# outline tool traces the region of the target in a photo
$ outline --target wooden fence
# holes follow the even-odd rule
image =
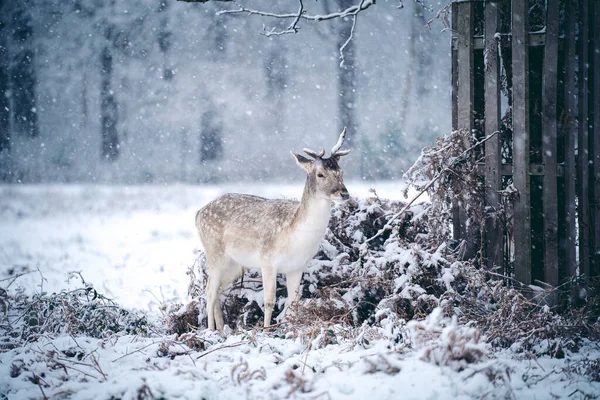
[[[468,129],[479,139],[499,131],[494,137],[485,142],[484,161],[481,171],[486,190],[486,207],[491,210],[498,208],[508,187],[517,191],[512,201],[512,228],[510,232],[491,218],[486,222],[485,236],[479,248],[488,268],[498,268],[523,283],[556,286],[572,276],[598,276],[600,263],[600,1],[594,0],[502,0],[480,1],[457,1],[452,4],[452,77],[453,129]],[[469,233],[465,213],[457,204],[454,213],[454,235],[457,240],[475,241]]]

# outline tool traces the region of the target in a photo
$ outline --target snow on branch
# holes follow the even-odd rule
[[[352,25],[349,36],[342,46],[341,46],[339,50],[340,56],[340,67],[342,67],[343,66],[345,61],[344,52],[345,49],[351,41],[353,39],[356,25],[356,15],[355,13],[352,17],[353,21],[352,20]],[[363,0],[362,0],[361,4],[365,1]]]
[[[304,6],[302,0],[298,0],[299,2],[299,8],[295,18],[285,31],[278,31],[274,28],[264,34],[267,36],[280,35],[291,33],[297,33],[298,29],[297,25],[304,12]]]
[[[217,12],[217,15],[230,14],[239,14],[239,13],[251,15],[257,15],[267,17],[282,19],[303,19],[309,21],[314,21],[318,22],[332,19],[343,18],[354,15],[369,8],[370,6],[375,4],[375,0],[363,0],[358,4],[341,11],[327,14],[316,14],[314,15],[306,14],[302,4],[302,0],[299,0],[300,6],[300,12],[292,13],[274,13],[241,7],[237,9],[228,10],[224,10]]]
[[[318,22],[322,21],[352,17],[352,26],[348,38],[340,48],[340,67],[345,63],[344,51],[354,37],[357,15],[376,3],[376,0],[362,0],[357,4],[340,11],[326,14],[309,14],[305,11],[303,0],[298,0],[299,7],[297,11],[292,13],[278,13],[248,8],[241,6],[236,9],[230,9],[218,11],[215,15],[234,14],[239,14],[256,15],[264,17],[279,19],[290,19],[292,20],[286,29],[278,30],[274,27],[268,30],[263,26],[265,36],[276,36],[294,33],[297,33],[299,29],[298,25],[301,20],[312,21]],[[179,0],[179,1],[204,3],[211,0]],[[215,1],[230,2],[236,0],[212,0]]]

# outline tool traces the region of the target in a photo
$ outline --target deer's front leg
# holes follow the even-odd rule
[[[262,271],[262,275],[264,295],[264,326],[265,328],[270,326],[271,319],[276,296],[276,271],[273,267],[269,266],[267,268],[263,267]]]
[[[302,275],[302,270],[298,270],[300,271],[289,272],[286,277],[287,294],[288,296],[285,307],[285,315],[291,315],[288,313],[292,312],[292,308],[293,304],[299,300],[300,296],[300,286]]]

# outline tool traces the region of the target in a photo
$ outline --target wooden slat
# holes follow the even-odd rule
[[[492,134],[500,129],[501,112],[500,105],[500,67],[497,41],[495,37],[499,23],[498,1],[485,2],[485,85],[485,136]],[[497,134],[485,143],[485,159],[486,205],[494,209],[498,209],[500,204],[499,192],[502,188],[501,160],[501,135]],[[503,264],[503,236],[501,224],[489,217],[486,221],[486,247],[487,265],[490,269]]]
[[[457,63],[458,69],[457,76],[458,80],[457,95],[457,129],[461,130],[464,129],[471,131],[473,127],[473,46],[473,2],[460,2],[456,3],[457,17]]]
[[[565,39],[565,70],[564,87],[565,109],[562,116],[564,123],[565,136],[564,149],[564,171],[565,223],[566,238],[565,249],[565,268],[564,272],[565,278],[574,277],[577,273],[576,250],[576,184],[575,141],[577,133],[575,121],[576,116],[575,112],[577,91],[576,86],[576,39],[577,23],[576,18],[577,0],[568,0],[565,9],[566,14]]]
[[[458,10],[457,3],[452,3],[452,40],[453,44],[451,51],[451,63],[452,103],[452,130],[457,130],[458,128],[457,94],[458,90],[458,53],[456,49],[457,35],[457,22]]]
[[[588,96],[589,60],[588,48],[589,44],[589,2],[585,0],[580,1],[581,8],[578,14],[579,18],[579,46],[578,50],[579,56],[578,99],[578,120],[579,124],[578,145],[578,200],[579,250],[579,273],[588,276],[590,271],[590,213],[589,190],[589,174],[588,170],[589,158],[589,150],[588,113],[589,105]]]
[[[457,36],[458,4],[453,2],[452,7],[452,36],[454,45],[452,47],[451,54],[452,58],[451,62],[452,98],[452,130],[454,131],[458,129],[458,54],[456,43],[457,43]],[[456,241],[460,240],[460,225],[459,206],[456,201],[452,198],[452,210],[453,232],[453,239]]]
[[[471,131],[473,127],[473,34],[474,25],[473,18],[473,2],[460,2],[453,5],[453,12],[456,12],[457,58],[457,129]],[[472,241],[468,240],[466,217],[464,210],[464,205],[458,205],[458,213],[454,212],[459,218],[459,223],[455,225],[454,237],[458,240],[463,240],[467,239],[467,245],[471,245],[471,248],[467,248],[465,254],[463,254],[464,258],[470,258],[473,254]],[[470,143],[465,144],[469,147]]]
[[[512,55],[513,77],[513,176],[514,184],[519,194],[514,204],[515,278],[526,285],[531,284],[531,239],[530,180],[529,171],[530,149],[529,114],[529,83],[528,52],[528,6],[526,1],[513,1],[512,6]]]
[[[547,0],[546,44],[544,48],[542,94],[542,144],[543,162],[545,166],[545,172],[543,180],[544,233],[544,278],[545,282],[555,287],[559,285],[558,259],[558,199],[556,170],[557,158],[557,123],[556,119],[557,85],[557,73],[559,18],[559,0]]]
[[[594,178],[593,197],[594,203],[592,209],[594,213],[594,242],[594,257],[593,262],[594,262],[592,274],[596,276],[600,275],[600,2],[597,1],[593,3],[593,21],[592,25],[593,31],[593,53],[592,64],[593,78],[592,76],[593,86],[592,90],[593,96],[592,108],[589,113],[593,118],[593,122],[591,135],[593,139],[593,170]]]

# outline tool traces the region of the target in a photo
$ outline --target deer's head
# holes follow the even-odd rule
[[[349,199],[349,193],[343,182],[343,171],[339,165],[340,158],[348,154],[350,150],[340,151],[346,135],[346,128],[344,128],[336,145],[332,149],[330,158],[322,158],[325,154],[325,148],[318,153],[309,149],[303,151],[313,159],[310,159],[298,154],[292,153],[296,160],[297,164],[307,172],[307,184],[314,188],[315,194],[319,197],[332,200],[345,200]]]

